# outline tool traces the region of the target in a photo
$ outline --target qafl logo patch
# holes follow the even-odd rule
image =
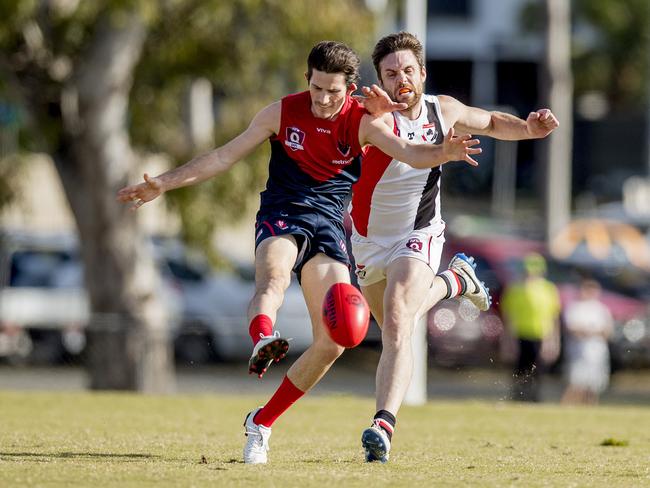
[[[423,246],[422,241],[421,241],[417,238],[412,238],[407,241],[406,246],[408,248],[416,252],[421,252]]]
[[[305,139],[305,133],[301,130],[295,127],[286,127],[286,137],[285,144],[294,151],[300,150],[304,150],[303,144]]]

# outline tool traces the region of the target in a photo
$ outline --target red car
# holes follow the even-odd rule
[[[446,263],[458,251],[474,257],[477,264],[477,273],[490,289],[494,304],[489,311],[480,313],[465,301],[451,300],[442,302],[429,312],[428,321],[430,349],[433,361],[441,365],[452,366],[485,364],[502,361],[505,326],[499,307],[501,294],[507,284],[523,276],[522,258],[531,251],[545,255],[544,243],[537,241],[498,237],[471,237],[459,238],[452,236],[447,238],[442,262]],[[650,323],[647,306],[643,301],[603,289],[601,300],[610,309],[617,326],[612,341],[612,359],[616,366],[638,365],[640,359],[646,358],[650,362]],[[563,308],[578,297],[578,283],[580,276],[576,268],[547,258],[549,279],[558,285]]]

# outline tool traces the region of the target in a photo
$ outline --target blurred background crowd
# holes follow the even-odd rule
[[[472,255],[493,295],[494,307],[483,314],[464,301],[441,302],[427,317],[428,362],[432,371],[498,371],[511,381],[510,399],[539,400],[541,374],[563,385],[562,401],[594,403],[618,374],[637,373],[643,398],[650,404],[650,3],[645,0],[334,0],[323,2],[296,0],[101,0],[0,1],[0,377],[35,366],[83,370],[91,389],[173,390],[174,366],[214,366],[245,360],[250,352],[245,306],[252,295],[253,215],[268,172],[266,147],[222,177],[190,190],[178,190],[134,213],[115,202],[115,191],[147,172],[156,174],[236,135],[260,108],[287,93],[303,90],[306,55],[314,42],[324,39],[342,40],[359,52],[364,62],[362,85],[376,82],[368,54],[379,36],[409,27],[410,17],[417,16],[426,34],[427,93],[447,93],[468,104],[525,116],[533,109],[550,106],[562,124],[549,140],[510,142],[483,140],[479,168],[447,163],[442,180],[443,216],[447,223],[444,263],[457,251]],[[277,322],[283,333],[293,338],[292,352],[299,353],[311,343],[308,314],[296,282],[289,289]],[[542,281],[548,285],[549,300],[527,300],[527,289]],[[378,330],[372,327],[362,349],[380,348]],[[533,372],[525,367],[530,356],[542,358]]]

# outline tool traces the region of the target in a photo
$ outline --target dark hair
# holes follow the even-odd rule
[[[360,60],[357,54],[349,47],[342,43],[334,41],[321,41],[313,47],[308,57],[308,66],[307,77],[310,81],[314,69],[327,73],[341,73],[345,75],[346,83],[348,87],[359,80],[359,72]]]
[[[394,52],[408,50],[412,51],[420,67],[424,67],[424,57],[422,45],[415,35],[404,31],[388,35],[380,39],[375,46],[372,56],[374,66],[379,80],[381,80],[380,63],[386,56]]]

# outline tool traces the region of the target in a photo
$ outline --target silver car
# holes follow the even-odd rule
[[[252,342],[248,332],[247,308],[255,290],[253,265],[237,267],[237,272],[215,271],[208,265],[204,256],[188,249],[175,239],[159,239],[154,241],[162,273],[166,280],[181,291],[183,307],[181,327],[175,340],[176,357],[183,362],[200,363],[216,358],[223,360],[241,360],[249,358],[252,348]],[[294,279],[286,292],[284,302],[278,313],[276,326],[283,336],[291,338],[289,354],[302,353],[312,343],[311,320],[300,286]]]
[[[78,356],[85,348],[85,329],[91,319],[88,296],[83,283],[83,270],[79,255],[76,236],[69,234],[49,234],[6,232],[0,235],[0,355],[11,362],[56,363],[66,356]],[[180,292],[163,281],[159,290],[161,302],[165,304],[171,334],[175,335],[181,319],[182,298]]]

